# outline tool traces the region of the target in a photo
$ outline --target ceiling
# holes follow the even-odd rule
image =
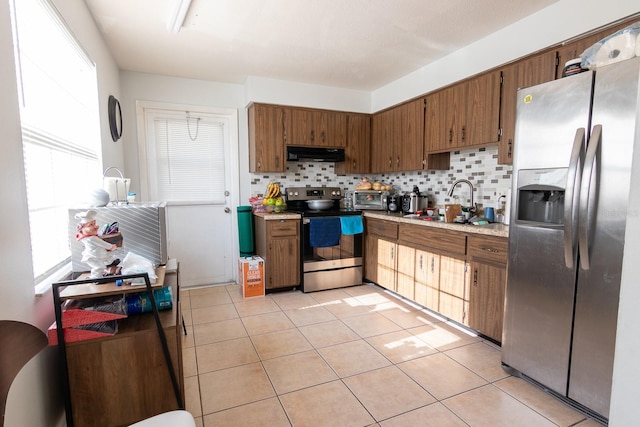
[[[88,7],[120,69],[187,78],[242,84],[251,76],[367,91],[375,90],[485,36],[495,32],[560,0],[215,0],[192,0],[181,29],[177,32],[167,30],[171,14],[182,0],[84,0]]]

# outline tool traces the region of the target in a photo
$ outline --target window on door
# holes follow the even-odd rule
[[[192,203],[225,204],[225,175],[227,171],[225,163],[225,139],[229,138],[229,118],[205,113],[194,113],[185,111],[175,112],[156,110],[145,110],[147,140],[153,142],[146,145],[148,174],[148,191],[151,200],[164,200],[175,204]]]

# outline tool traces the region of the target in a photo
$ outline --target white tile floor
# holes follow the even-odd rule
[[[375,426],[388,427],[411,426],[601,426],[594,421],[521,379],[507,375],[500,366],[500,348],[492,343],[467,333],[372,284],[306,294],[299,292],[277,293],[246,300],[242,298],[238,285],[228,285],[182,291],[182,307],[188,334],[184,340],[184,368],[187,409],[194,415],[199,426],[315,426]]]

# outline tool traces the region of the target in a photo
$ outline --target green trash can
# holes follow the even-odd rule
[[[254,246],[253,225],[253,218],[251,206],[237,206],[239,242],[239,251],[241,257],[247,257],[255,254]]]

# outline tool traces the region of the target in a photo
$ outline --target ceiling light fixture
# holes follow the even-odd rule
[[[174,33],[178,33],[182,27],[192,0],[176,0],[174,9],[169,17],[169,19],[167,27],[169,31]]]

